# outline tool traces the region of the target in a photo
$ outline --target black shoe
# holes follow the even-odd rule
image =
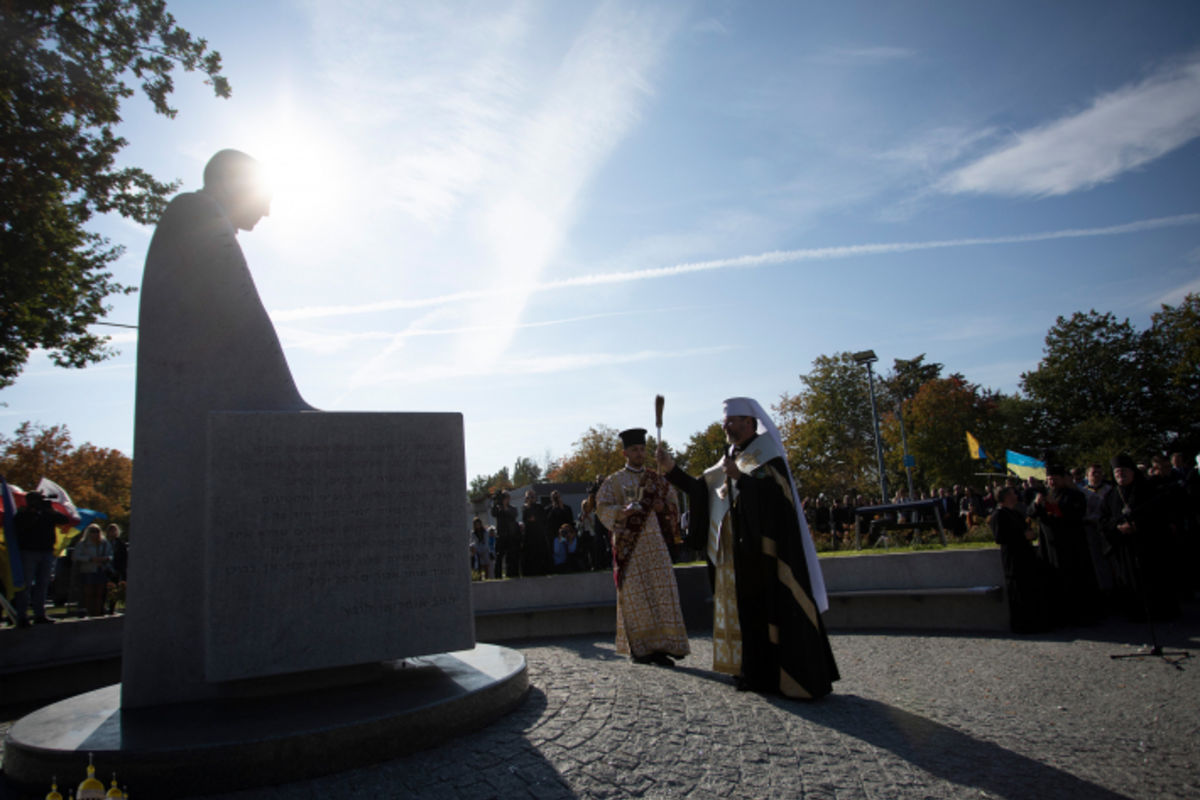
[[[27,628],[31,627],[31,623],[28,619],[22,618],[16,622],[16,628]]]
[[[752,688],[744,677],[739,675],[740,676],[733,676],[733,683],[737,691],[742,692],[748,691]]]
[[[48,617],[47,617],[38,617],[33,619],[33,624],[54,624],[58,621]]]
[[[656,652],[649,657],[652,663],[662,666],[669,667],[674,667],[675,663],[668,654],[660,652]]]
[[[654,663],[654,655],[647,655],[645,656],[635,656],[631,657],[632,662],[636,664],[646,665]]]

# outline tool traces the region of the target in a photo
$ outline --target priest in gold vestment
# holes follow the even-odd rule
[[[646,429],[636,428],[620,433],[626,460],[624,468],[609,476],[597,492],[597,515],[605,527],[612,531],[614,576],[617,586],[617,614],[616,653],[631,656],[635,662],[674,666],[672,659],[685,657],[690,650],[671,559],[665,537],[672,537],[678,528],[678,509],[667,482],[657,473],[645,467]]]
[[[687,546],[703,552],[712,567],[714,603],[714,670],[733,676],[738,688],[777,693],[793,698],[814,699],[828,694],[839,675],[821,616],[828,607],[824,581],[777,429],[762,407],[749,397],[726,400],[723,426],[729,446],[723,459],[696,478],[680,470],[662,447],[658,452],[658,463],[669,482],[688,492],[691,518]]]

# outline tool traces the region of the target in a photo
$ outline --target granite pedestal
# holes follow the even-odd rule
[[[81,775],[91,753],[100,775],[114,773],[135,797],[172,798],[288,782],[396,758],[485,725],[516,707],[526,694],[528,679],[524,656],[513,650],[483,643],[470,650],[360,667],[322,676],[323,689],[308,690],[294,685],[295,691],[269,696],[121,710],[119,685],[110,686],[45,707],[17,721],[5,741],[5,776],[24,790],[41,797],[54,777]]]

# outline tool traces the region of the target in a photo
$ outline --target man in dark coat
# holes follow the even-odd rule
[[[25,588],[15,595],[18,627],[28,627],[27,609],[32,605],[34,617],[32,622],[40,624],[54,622],[45,613],[45,603],[55,557],[54,552],[57,536],[56,527],[73,525],[75,520],[55,510],[39,491],[30,491],[25,496],[26,505],[15,514],[14,523],[25,579]]]
[[[999,505],[988,520],[995,540],[1000,546],[1005,578],[1005,588],[1010,611],[1010,624],[1013,632],[1028,633],[1044,631],[1050,629],[1046,599],[1044,569],[1031,542],[1035,535],[1020,505],[1020,497],[1015,487],[1007,486],[999,490]]]
[[[496,578],[516,578],[521,576],[521,534],[518,519],[518,510],[512,506],[510,492],[501,491],[491,513],[496,520],[497,542],[496,562],[494,572]]]
[[[1109,545],[1113,547],[1118,567],[1118,582],[1122,604],[1131,618],[1144,620],[1147,610],[1154,618],[1165,619],[1178,615],[1179,605],[1172,579],[1175,562],[1181,553],[1172,538],[1159,498],[1150,482],[1141,474],[1132,458],[1125,453],[1112,458],[1115,486],[1106,496],[1101,510],[1100,529]]]
[[[547,575],[552,569],[552,547],[553,533],[548,526],[547,509],[539,503],[535,492],[531,489],[526,492],[521,512],[523,530],[521,544],[521,573],[525,577]]]
[[[547,512],[548,528],[552,536],[561,531],[564,524],[575,528],[575,519],[571,508],[564,504],[559,491],[553,490],[550,495],[551,505]]]
[[[778,433],[772,420],[757,402],[747,397],[726,400],[724,428],[729,447],[723,459],[696,479],[679,470],[663,448],[658,449],[659,466],[672,484],[688,492],[692,514],[687,546],[706,553],[714,588],[714,670],[733,675],[739,687],[804,699],[816,699],[829,693],[839,674],[820,614],[828,608],[824,581]]]
[[[1035,495],[1030,511],[1038,520],[1040,529],[1039,544],[1040,554],[1050,570],[1051,593],[1059,621],[1066,624],[1087,624],[1097,621],[1101,615],[1101,605],[1085,529],[1087,501],[1062,465],[1050,463],[1046,467],[1048,490]]]

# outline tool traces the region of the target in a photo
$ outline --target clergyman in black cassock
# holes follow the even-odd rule
[[[1086,536],[1085,521],[1088,502],[1061,465],[1047,464],[1049,491],[1037,494],[1031,508],[1040,523],[1039,545],[1043,560],[1049,566],[1052,583],[1051,590],[1059,622],[1067,624],[1087,624],[1097,621],[1102,614],[1102,605]]]
[[[685,474],[661,448],[658,462],[669,481],[689,494],[691,518],[687,546],[706,553],[714,586],[714,670],[734,676],[740,687],[804,699],[816,699],[828,694],[840,676],[820,614],[829,606],[813,542],[802,514],[777,429],[760,405],[750,398],[733,398],[725,403],[725,433],[730,445],[725,457],[697,479]]]
[[[1111,459],[1116,481],[1113,491],[1109,492],[1101,509],[1101,531],[1116,555],[1120,600],[1130,618],[1143,620],[1147,611],[1156,619],[1171,619],[1180,612],[1173,579],[1176,563],[1181,560],[1183,553],[1170,533],[1155,487],[1142,475],[1129,455],[1121,454]]]

